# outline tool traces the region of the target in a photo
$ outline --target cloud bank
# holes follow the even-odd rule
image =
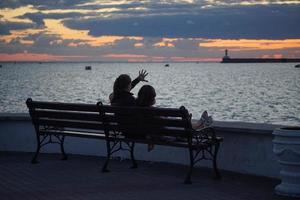
[[[6,58],[13,58],[14,53],[20,57],[27,51],[26,58],[31,58],[40,53],[42,58],[54,59],[56,54],[58,59],[67,59],[76,57],[81,59],[100,60],[114,60],[118,59],[137,60],[173,60],[177,61],[214,60],[223,56],[224,49],[228,48],[238,56],[249,55],[255,57],[281,55],[288,57],[300,57],[300,1],[286,0],[271,1],[265,0],[251,0],[247,1],[228,0],[224,1],[206,0],[174,0],[168,1],[146,0],[130,0],[126,1],[112,0],[46,0],[42,1],[30,0],[0,1],[0,53]]]

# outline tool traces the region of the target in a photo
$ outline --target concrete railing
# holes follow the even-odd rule
[[[217,135],[223,137],[224,141],[221,145],[218,157],[218,168],[236,172],[278,178],[280,169],[275,156],[272,152],[272,133],[275,128],[283,126],[276,125],[238,122],[224,122],[216,121],[214,125]],[[0,114],[0,151],[12,151],[35,152],[36,144],[35,132],[28,114]],[[189,159],[187,149],[175,148],[170,147],[156,146],[154,150],[148,153],[146,145],[138,145],[135,151],[136,159],[141,160],[176,163],[181,164],[189,164]],[[105,156],[106,152],[105,142],[101,140],[67,137],[65,143],[65,149],[68,154],[75,154]],[[44,147],[41,152],[52,153],[60,153],[59,145],[51,144]],[[211,167],[210,161],[199,162],[199,166]],[[125,158],[129,158],[128,152],[122,152],[116,155]],[[42,161],[42,154],[39,159]]]

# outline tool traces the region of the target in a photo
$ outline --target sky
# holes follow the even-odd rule
[[[228,48],[230,57],[281,58],[300,58],[300,0],[227,0],[223,1],[213,0],[165,0],[161,1],[153,0],[59,0],[1,0],[0,5],[0,61],[80,61],[131,62],[218,62],[224,55],[224,50]]]

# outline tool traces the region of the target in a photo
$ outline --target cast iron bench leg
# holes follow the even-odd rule
[[[138,166],[134,157],[134,150],[135,144],[133,141],[131,147],[130,145],[130,150],[131,160],[133,165],[131,167],[132,169],[136,169]]]
[[[213,158],[213,166],[215,174],[215,177],[214,178],[218,180],[219,179],[221,179],[221,176],[219,171],[217,167],[217,156],[220,144],[218,141],[215,145],[214,153]]]
[[[38,163],[37,158],[38,155],[41,147],[39,143],[38,143],[36,151],[34,156],[31,161],[32,164],[34,164]]]
[[[110,141],[106,141],[107,151],[107,155],[106,160],[102,168],[102,172],[105,173],[105,172],[109,172],[108,168],[107,170],[108,164],[108,163],[110,159],[111,152]]]
[[[64,148],[64,144],[65,136],[62,136],[62,138],[60,144],[62,155],[62,160],[67,160],[68,158],[68,157],[65,152]]]
[[[186,184],[192,184],[191,178],[192,170],[193,172],[194,160],[193,151],[190,147],[189,149],[190,159],[190,165],[189,170],[184,182]]]
[[[32,164],[34,164],[38,163],[37,158],[41,148],[41,143],[39,133],[38,131],[36,135],[37,142],[37,146],[35,154],[31,161]],[[35,129],[38,130],[38,127],[35,126]]]

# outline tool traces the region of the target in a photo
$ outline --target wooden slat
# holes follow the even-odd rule
[[[184,127],[186,126],[186,122],[181,119],[164,118],[156,117],[152,119],[154,120],[149,122],[152,124],[155,124],[159,126],[165,126],[180,127]]]
[[[95,104],[89,104],[71,103],[53,102],[32,101],[31,102],[30,100],[27,104],[29,108],[43,109],[56,110],[61,110],[80,111],[84,111],[97,112],[99,111],[97,105]]]
[[[164,136],[162,135],[171,136],[176,136],[176,137],[178,136],[187,137],[191,135],[189,131],[183,128],[166,127],[161,128],[163,129],[159,129],[159,131],[151,133],[154,135],[159,135]]]
[[[123,131],[130,134],[147,135],[158,135],[177,136],[190,136],[189,131],[185,130],[184,128],[164,127],[159,127],[155,126],[151,127],[147,126],[148,127],[138,127],[134,125],[127,125],[129,124],[122,125],[114,124],[110,124],[106,127],[110,130],[114,131],[118,131],[122,132]]]
[[[186,142],[170,141],[164,140],[166,141],[160,140],[162,141],[154,141],[156,140],[152,141],[152,144],[157,145],[168,146],[177,147],[181,147],[185,148],[188,147],[188,143]],[[111,141],[117,141],[134,142],[144,144],[149,144],[149,140],[148,139],[144,140],[146,139],[124,138],[125,137],[119,138],[113,138],[112,136]]]
[[[91,121],[102,121],[103,117],[102,118],[98,112],[90,113],[92,112],[86,112],[80,111],[82,112],[77,112],[71,111],[73,112],[61,111],[39,110],[35,110],[34,115],[35,118],[50,118],[70,120],[74,120]]]
[[[157,116],[164,116],[177,117],[181,117],[183,113],[182,114],[183,111],[179,109],[173,108],[166,108],[146,107],[131,107],[115,106],[111,106],[103,105],[105,106],[101,106],[100,108],[103,112],[108,113],[125,114],[123,115],[129,114],[133,115],[134,114],[150,115]]]
[[[115,122],[126,123],[130,123],[134,122],[136,124],[141,123],[151,125],[151,124],[159,126],[166,126],[183,127],[187,126],[187,122],[182,120],[182,118],[168,118],[157,116],[152,116],[154,117],[149,116],[147,117],[143,117],[143,115],[134,116],[130,115],[121,115],[123,116],[117,115],[105,115],[105,120],[108,122]]]
[[[63,131],[55,130],[40,130],[40,134],[56,135],[60,134],[59,135],[69,136],[78,137],[90,138],[94,138],[105,139],[105,136],[104,132],[100,133],[90,132],[71,131],[67,131],[61,130]]]
[[[104,130],[104,125],[101,123],[96,123],[80,121],[75,121],[59,120],[55,120],[51,119],[51,120],[46,118],[42,118],[35,121],[38,125],[45,125],[59,127],[73,128],[90,129],[100,130]]]

